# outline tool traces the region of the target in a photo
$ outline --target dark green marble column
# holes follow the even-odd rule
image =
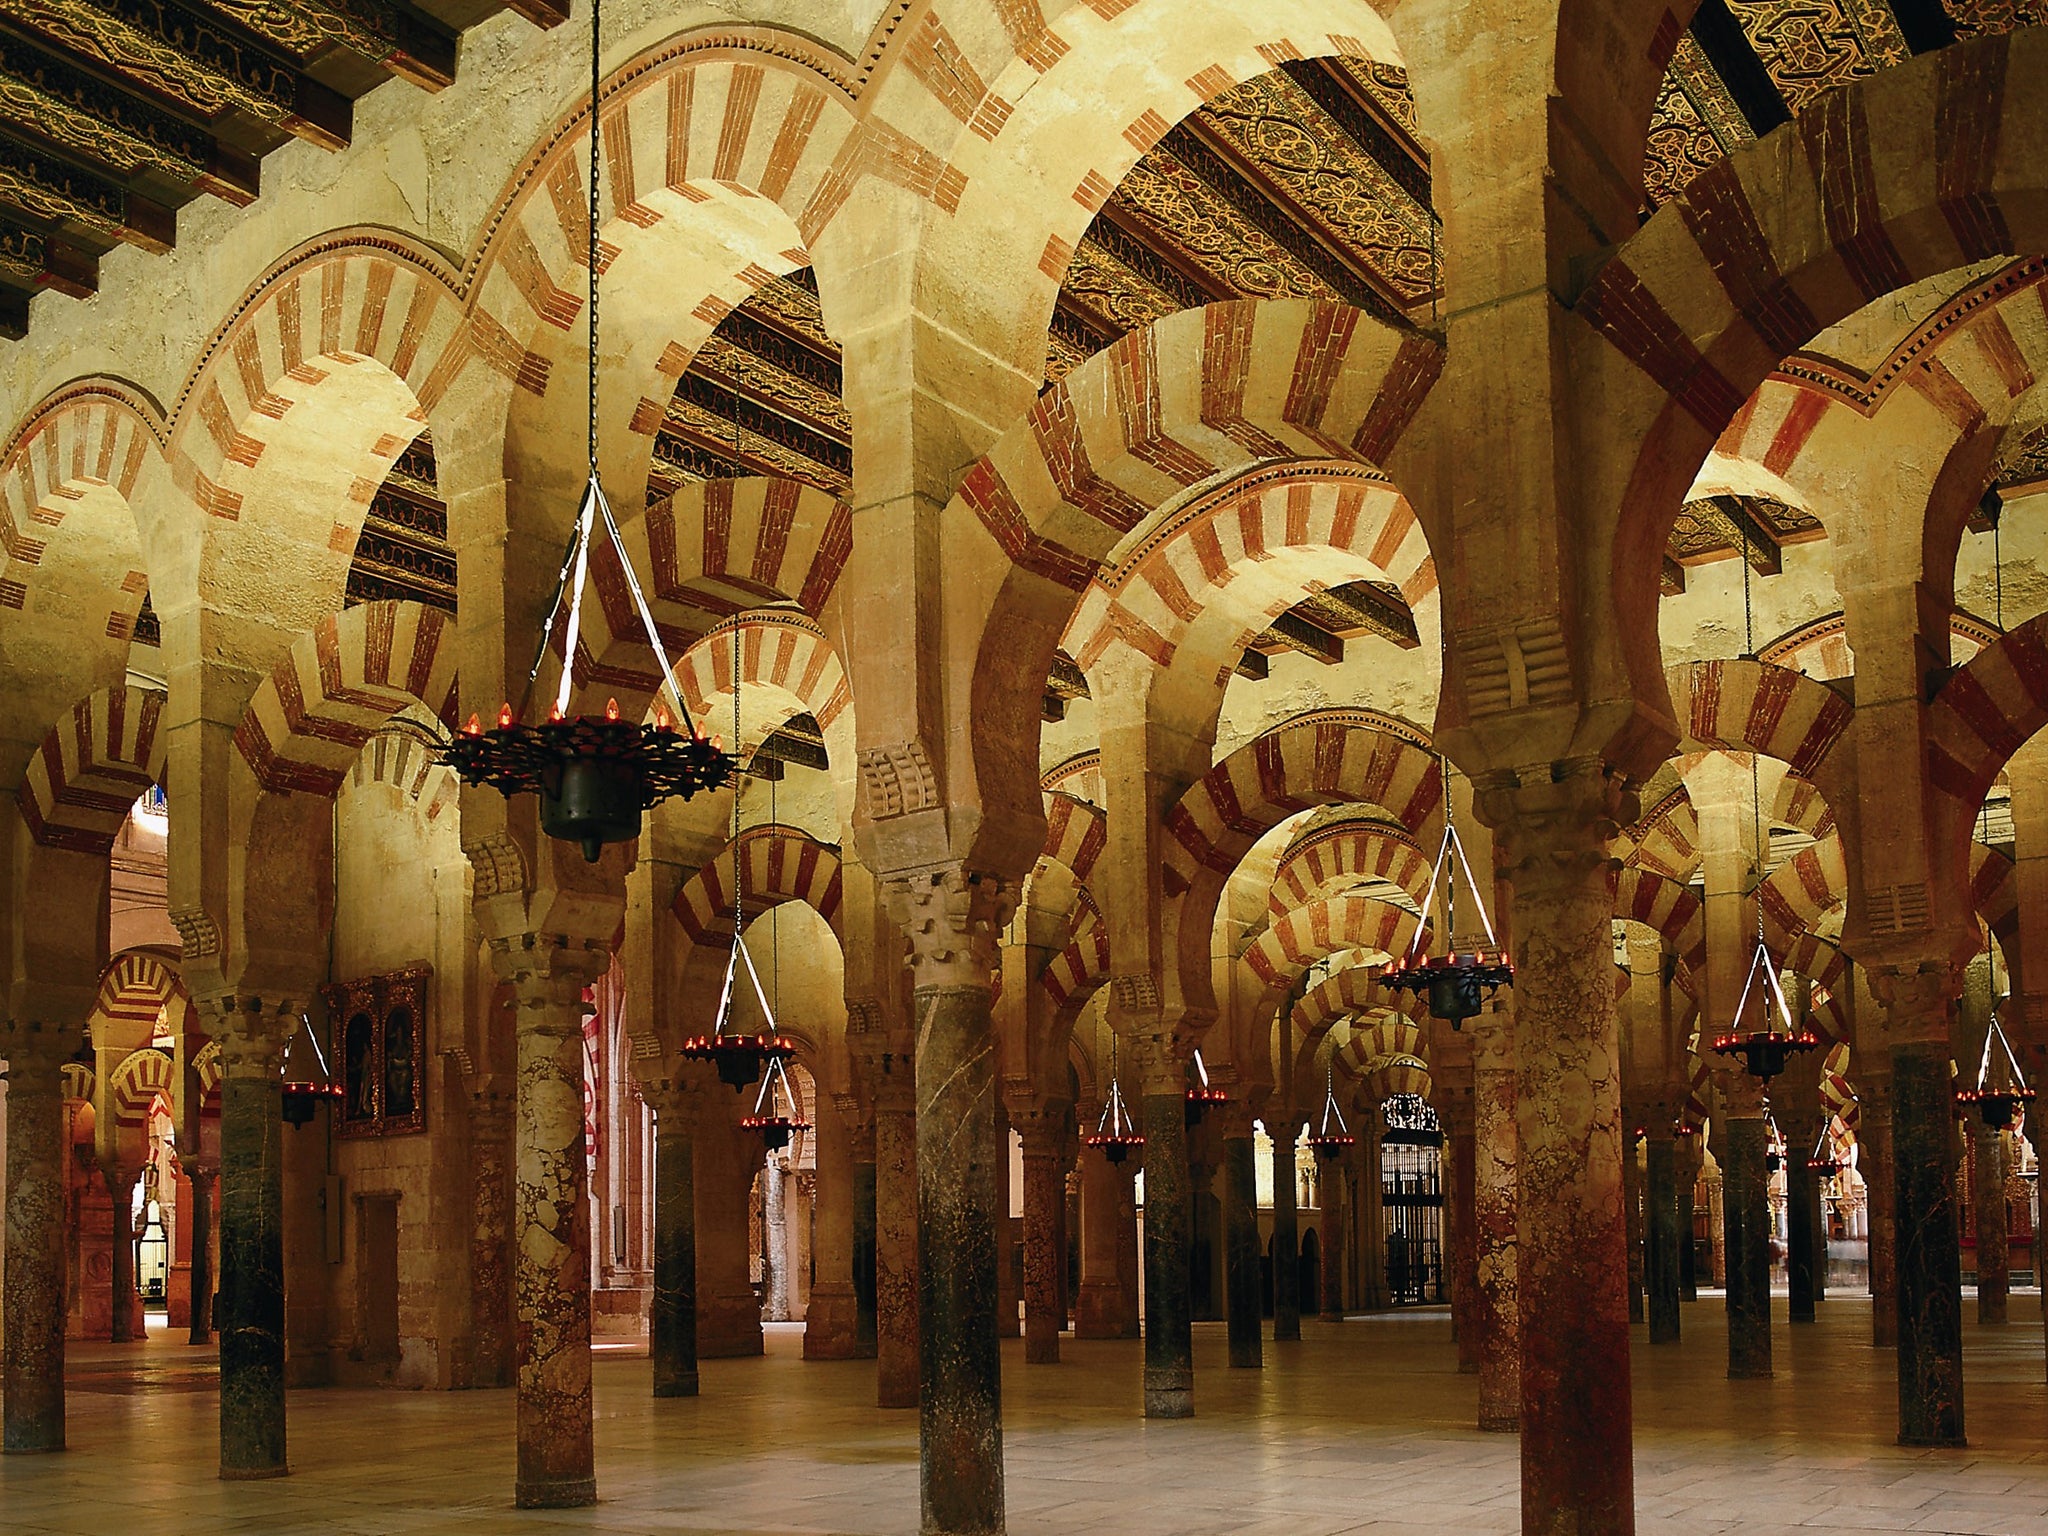
[[[1722,1151],[1723,1193],[1729,1339],[1729,1379],[1763,1379],[1772,1376],[1770,1300],[1770,1219],[1766,1162],[1768,1134],[1764,1120],[1747,1114],[1729,1114],[1723,1121],[1727,1144]]]
[[[1148,1084],[1143,1098],[1145,1199],[1144,1212],[1144,1414],[1146,1418],[1175,1419],[1193,1417],[1191,1253],[1191,1192],[1185,1121],[1185,1096],[1176,1068],[1159,1074],[1165,1081]]]
[[[1899,1443],[1907,1445],[1963,1445],[1965,1440],[1961,1334],[1959,1224],[1956,1200],[1952,1088],[1947,1044],[1916,1042],[1893,1045],[1891,1151],[1895,1196]]]
[[[191,1192],[189,1219],[191,1230],[190,1284],[191,1288],[189,1343],[195,1345],[211,1344],[213,1332],[213,1296],[215,1285],[212,1258],[212,1242],[215,1171],[195,1163],[186,1165],[186,1174]]]
[[[1680,1337],[1680,1247],[1689,1236],[1689,1211],[1682,1212],[1675,1143],[1667,1127],[1661,1135],[1653,1132],[1647,1142],[1645,1178],[1646,1210],[1645,1272],[1650,1344],[1677,1343]]]
[[[989,984],[928,984],[930,971],[951,982],[964,966],[927,963],[920,966],[913,1004],[916,1023],[917,1143],[921,1392],[920,1408],[922,1529],[926,1536],[980,1536],[1004,1531],[1000,1361],[997,1327],[997,1160],[1006,1150],[997,1137],[995,1117],[995,1048]]]
[[[1297,1202],[1296,1138],[1301,1126],[1290,1118],[1271,1121],[1268,1127],[1274,1141],[1272,1150],[1274,1193],[1272,1256],[1274,1303],[1273,1337],[1276,1342],[1300,1340],[1299,1236]]]
[[[1698,1256],[1694,1220],[1694,1212],[1701,1159],[1701,1150],[1697,1132],[1678,1139],[1677,1168],[1677,1188],[1674,1194],[1679,1213],[1680,1242],[1678,1258],[1680,1298],[1682,1302],[1698,1302]]]
[[[855,1359],[873,1359],[877,1357],[876,1255],[876,1163],[870,1158],[855,1162],[853,1169],[854,1234],[853,1241],[853,1283],[855,1295]]]
[[[0,1365],[0,1397],[4,1397],[4,1450],[11,1454],[65,1450],[65,1332],[66,1324],[65,1143],[61,1067],[78,1032],[46,1029],[28,1023],[0,1024],[0,1052],[7,1057],[5,1243],[4,1295],[0,1295],[5,1337],[4,1365]]]
[[[1257,1369],[1262,1366],[1261,1256],[1255,1186],[1255,1150],[1247,1113],[1241,1126],[1228,1126],[1223,1144],[1225,1279],[1229,1364],[1232,1368]]]
[[[225,999],[221,1020],[221,1263],[219,1337],[220,1379],[220,1477],[233,1481],[274,1477],[287,1473],[282,1192],[282,1047],[291,1019],[263,1013],[256,999]],[[325,1134],[317,1119],[306,1133]]]
[[[654,1397],[695,1397],[699,1390],[696,1317],[696,1255],[693,1127],[684,1093],[673,1089],[656,1097],[655,1219],[650,1327],[650,1347]]]

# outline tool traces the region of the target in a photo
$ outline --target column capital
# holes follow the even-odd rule
[[[1019,1134],[1025,1156],[1059,1157],[1074,1113],[1073,1103],[1065,1101],[1031,1101],[1018,1099],[1006,1101],[1006,1110],[1011,1127]]]
[[[271,1074],[281,1071],[285,1045],[299,1027],[304,1014],[304,1003],[295,997],[244,992],[213,995],[194,999],[201,1030],[218,1044],[224,1076],[245,1076]]]
[[[998,876],[956,864],[879,878],[888,910],[909,939],[916,987],[990,987],[997,963],[1001,934],[1016,904],[1014,884]]]
[[[0,1019],[0,1055],[8,1060],[11,1076],[18,1070],[53,1073],[76,1053],[84,1038],[82,1023],[53,1024],[33,1019]],[[54,1075],[50,1086],[56,1086]]]
[[[1925,960],[1867,966],[1866,971],[1872,991],[1884,1008],[1886,1044],[1949,1044],[1956,1006],[1963,989],[1963,968],[1949,960]]]
[[[495,976],[513,986],[515,997],[515,1024],[519,1030],[567,1036],[581,1029],[582,991],[604,975],[610,964],[610,950],[597,940],[575,938],[565,935],[527,933],[488,941]]]
[[[1519,900],[1576,894],[1612,866],[1611,840],[1639,814],[1639,798],[1623,776],[1600,759],[1592,756],[1518,769],[1497,770],[1475,778],[1475,809],[1495,834],[1497,865],[1514,885]]]

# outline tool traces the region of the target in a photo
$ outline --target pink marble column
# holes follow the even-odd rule
[[[512,1266],[512,1136],[517,1084],[494,1079],[473,1085],[469,1101],[472,1204],[469,1239],[471,1307],[471,1384],[479,1389],[512,1386],[516,1378]]]
[[[1026,1364],[1059,1363],[1060,1337],[1064,1322],[1059,1268],[1063,1253],[1061,1231],[1064,1221],[1066,1119],[1071,1111],[1064,1105],[1012,1111],[1011,1119],[1022,1140],[1024,1175],[1024,1335]]]
[[[0,1428],[0,1444],[9,1455],[65,1450],[65,1335],[66,1329],[65,1138],[60,1069],[79,1041],[79,1029],[0,1020],[0,1051],[7,1059],[5,1245],[4,1291],[0,1291],[5,1337],[4,1365],[0,1365],[0,1399],[4,1399],[4,1428]]]
[[[696,1348],[700,1359],[753,1357],[763,1354],[762,1301],[751,1278],[755,1239],[751,1221],[753,1189],[764,1168],[763,1144],[757,1134],[741,1130],[735,1122],[741,1100],[723,1086],[708,1085],[696,1119],[693,1149]]]
[[[109,1197],[111,1230],[111,1264],[110,1285],[111,1343],[133,1343],[146,1337],[142,1302],[136,1286],[133,1211],[133,1191],[140,1171],[107,1162],[101,1169]]]
[[[1513,888],[1509,928],[1515,936],[1515,1045],[1517,1057],[1517,1291],[1521,1313],[1522,1527],[1525,1536],[1630,1536],[1634,1530],[1632,1445],[1618,1026],[1615,1018],[1610,845],[1632,800],[1590,762],[1560,780],[1548,775],[1523,783],[1482,783],[1479,797],[1486,820],[1495,827],[1498,866]]]
[[[1483,1431],[1515,1432],[1521,1421],[1519,1304],[1517,1292],[1516,1107],[1516,1067],[1513,1014],[1503,1005],[1480,1014],[1469,1026],[1474,1033],[1474,1235],[1479,1355],[1478,1427]]]
[[[517,1322],[517,1470],[514,1501],[521,1508],[575,1507],[596,1502],[591,1381],[591,1260],[584,1122],[584,990],[605,973],[610,955],[595,943],[531,934],[492,943],[496,973],[513,986],[518,1060],[514,1220],[516,1238],[513,1285]]]
[[[1114,1338],[1122,1336],[1123,1307],[1120,1289],[1118,1226],[1124,1211],[1117,1168],[1097,1150],[1086,1148],[1081,1155],[1081,1281],[1075,1305],[1075,1334],[1077,1338]]]

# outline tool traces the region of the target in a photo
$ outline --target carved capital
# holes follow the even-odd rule
[[[1015,906],[1015,891],[1002,878],[953,865],[930,871],[887,878],[882,884],[891,915],[903,928],[911,947],[911,963],[917,987],[989,987],[997,961],[1000,936]]]
[[[32,1080],[54,1092],[59,1085],[58,1071],[78,1049],[84,1038],[80,1024],[51,1024],[36,1020],[0,1020],[0,1057],[7,1059],[9,1080],[25,1087]]]
[[[522,1031],[566,1037],[579,1031],[588,1010],[581,993],[604,974],[610,963],[609,950],[593,941],[530,933],[489,942],[493,969],[498,978],[511,984],[514,994],[515,1027]]]
[[[1639,814],[1639,800],[1624,778],[1598,759],[1588,757],[1536,768],[1498,772],[1475,781],[1475,808],[1495,833],[1496,862],[1515,887],[1517,901],[1565,899],[1604,887],[1616,862],[1610,850],[1614,837]]]
[[[276,1075],[281,1072],[285,1044],[300,1026],[304,1006],[295,999],[242,994],[224,994],[194,1000],[203,1031],[218,1044],[224,1078]]]
[[[1885,1008],[1885,1045],[1917,1043],[1948,1044],[1957,1002],[1963,991],[1963,968],[1946,960],[1925,960],[1915,963],[1871,966],[1867,973],[1872,990]]]

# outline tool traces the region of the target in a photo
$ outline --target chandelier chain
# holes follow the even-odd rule
[[[591,101],[589,163],[587,250],[588,310],[588,454],[590,471],[594,477],[598,467],[598,397],[599,293],[598,261],[599,249],[600,96],[601,74],[600,19],[601,0],[592,0],[590,61]]]

